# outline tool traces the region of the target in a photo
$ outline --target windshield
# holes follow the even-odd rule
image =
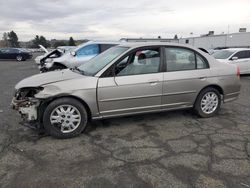
[[[235,51],[225,50],[221,50],[219,51],[218,51],[212,54],[212,56],[216,59],[226,59],[230,57],[234,52],[235,54]]]
[[[113,60],[119,56],[127,50],[129,49],[126,47],[112,47],[89,61],[79,67],[79,71],[80,69],[85,75],[89,75],[93,76],[94,75],[102,69]]]

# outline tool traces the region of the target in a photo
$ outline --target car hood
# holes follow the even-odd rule
[[[216,59],[217,61],[225,63],[228,63],[230,61],[227,59]]]
[[[48,84],[62,81],[74,79],[82,77],[82,75],[74,72],[68,69],[61,71],[57,71],[45,73],[35,75],[24,79],[18,83],[15,87],[15,89],[18,89],[28,87],[37,87]]]
[[[73,57],[69,52],[65,52],[67,53],[62,54],[62,56],[55,58],[53,58],[54,63],[55,62],[59,62],[63,63],[66,62],[70,62],[72,57]]]
[[[48,50],[42,45],[37,45],[46,53],[48,53]]]

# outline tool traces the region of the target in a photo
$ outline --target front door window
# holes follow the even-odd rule
[[[156,73],[159,71],[160,63],[160,53],[158,48],[156,49],[151,49],[143,50],[139,50],[131,54],[126,57],[116,65],[116,69],[115,72],[116,76],[120,76],[137,75],[143,74]]]

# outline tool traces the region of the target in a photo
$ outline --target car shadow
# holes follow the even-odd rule
[[[94,120],[90,122],[89,123],[85,131],[84,132],[88,134],[100,128],[111,128],[117,126],[126,126],[128,122],[129,121],[138,124],[144,124],[145,122],[148,124],[152,123],[153,124],[156,120],[158,121],[170,119],[179,119],[181,115],[182,116],[193,119],[194,118],[199,118],[193,111],[192,109],[188,109],[184,110],[177,110],[161,112],[149,113],[142,114],[130,115],[122,117],[117,117],[100,120]]]

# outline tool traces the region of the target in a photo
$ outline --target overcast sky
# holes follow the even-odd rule
[[[113,40],[117,40],[123,37],[156,37],[160,35],[165,38],[172,37],[176,34],[180,37],[188,37],[192,31],[194,36],[206,33],[210,30],[213,30],[219,34],[223,32],[237,32],[240,27],[246,27],[250,32],[250,0],[172,0],[95,0],[15,0],[8,0],[6,1],[0,0],[0,35],[6,31],[14,30],[18,35],[20,40],[28,40],[33,39],[36,34],[43,35],[48,39],[68,39],[71,35],[76,39],[82,39],[86,38],[90,39]]]

